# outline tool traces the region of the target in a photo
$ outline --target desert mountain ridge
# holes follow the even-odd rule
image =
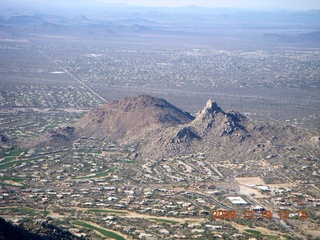
[[[282,151],[293,146],[302,147],[311,152],[319,152],[319,137],[306,130],[276,122],[265,122],[253,120],[237,112],[231,111],[227,112],[220,108],[216,102],[209,99],[203,109],[195,116],[181,110],[164,100],[147,95],[142,95],[132,98],[126,98],[108,103],[91,110],[75,124],[75,132],[79,135],[112,138],[125,143],[141,143],[140,156],[145,157],[165,157],[203,152],[221,159],[233,158],[244,159],[249,157],[254,159],[262,157],[275,157]]]
[[[139,145],[139,157],[144,158],[172,157],[202,152],[212,157],[212,159],[235,159],[240,162],[246,159],[275,159],[282,153],[297,148],[303,148],[311,159],[316,159],[320,154],[320,137],[307,130],[277,122],[255,121],[237,112],[231,111],[227,112],[220,108],[216,102],[210,99],[206,103],[205,107],[194,116],[176,107],[165,100],[147,95],[141,95],[136,97],[112,101],[92,109],[71,127],[60,127],[45,134],[42,138],[39,146],[43,146],[47,143],[59,143],[64,145],[71,144],[73,140],[81,136],[102,138],[115,140],[122,144],[134,144]]]

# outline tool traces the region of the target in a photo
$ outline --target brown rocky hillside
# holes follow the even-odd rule
[[[28,139],[29,140],[22,140],[21,143],[23,147],[28,148],[43,148],[47,147],[66,146],[71,144],[75,137],[74,128],[75,127],[67,126],[61,126],[63,127],[58,127],[54,129],[51,129],[47,131],[42,135],[32,140]]]
[[[142,95],[134,98],[125,98],[120,100],[109,102],[89,111],[81,120],[76,123],[76,131],[79,135],[83,135],[101,137],[106,137],[116,139],[125,137],[128,138],[136,137],[147,132],[149,130],[161,129],[178,125],[188,123],[194,119],[192,115],[177,108],[163,99],[156,98],[148,95]]]
[[[32,147],[40,147],[62,145],[68,145],[80,136],[109,138],[121,142],[119,143],[139,144],[139,157],[143,159],[153,158],[183,156],[192,154],[203,153],[210,161],[233,161],[240,164],[250,160],[258,162],[268,159],[268,164],[275,164],[280,166],[282,161],[287,160],[289,156],[294,156],[303,153],[305,158],[317,161],[320,151],[320,140],[319,136],[307,130],[277,122],[265,121],[255,121],[239,113],[231,111],[227,112],[223,110],[213,100],[208,100],[205,106],[195,117],[181,110],[164,100],[146,95],[141,96],[109,102],[91,110],[72,127],[61,127],[46,133],[34,142]]]
[[[206,106],[199,112],[194,120],[186,124],[177,126],[173,128],[167,128],[152,139],[142,152],[145,156],[164,157],[175,156],[198,153],[204,153],[213,160],[226,160],[235,159],[240,162],[250,159],[262,159],[267,158],[272,160],[279,161],[278,156],[295,148],[302,148],[306,150],[312,159],[320,154],[319,136],[313,134],[307,130],[277,122],[271,122],[255,121],[237,112],[225,112],[213,100],[208,100]]]

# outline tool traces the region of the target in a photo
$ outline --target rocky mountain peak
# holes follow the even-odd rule
[[[210,99],[209,99],[206,104],[204,108],[198,113],[196,119],[193,121],[196,123],[201,123],[214,120],[215,115],[216,115],[220,113],[225,114],[225,112],[218,106],[216,102]]]
[[[205,111],[209,113],[213,113],[222,112],[222,110],[215,101],[214,101],[210,99],[209,99],[206,104],[203,110],[201,111]]]

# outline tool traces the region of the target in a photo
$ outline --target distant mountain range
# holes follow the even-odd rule
[[[277,34],[271,38],[277,41],[305,41],[317,43],[320,30],[320,10],[314,10],[298,12],[281,10],[273,11],[262,11],[227,9],[215,9],[196,7],[190,7],[181,8],[149,8],[127,7],[123,8],[109,9],[97,16],[89,13],[89,17],[83,14],[75,17],[71,16],[55,14],[37,13],[32,15],[12,14],[6,17],[0,16],[0,28],[2,32],[12,34],[12,33],[25,34],[70,36],[89,37],[104,37],[116,34],[164,34],[173,33],[178,35],[182,33],[192,35],[210,35],[215,36],[216,32],[234,33],[239,34],[243,31],[258,31],[259,35],[268,41],[272,34]],[[284,29],[290,29],[289,32]]]
[[[2,17],[0,20],[0,28],[2,32],[9,33],[16,33],[29,35],[30,34],[68,36],[91,37],[104,37],[109,35],[112,33],[144,33],[152,30],[151,28],[142,25],[136,24],[133,20],[129,20],[129,24],[116,24],[108,21],[104,22],[99,22],[93,21],[82,15],[78,17],[72,19],[68,19],[61,17],[56,16],[40,15],[29,16],[25,15],[18,16],[12,17],[6,20]]]

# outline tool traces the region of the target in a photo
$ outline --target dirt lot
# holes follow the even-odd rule
[[[264,185],[264,184],[263,180],[259,177],[252,177],[248,178],[235,178],[235,182],[236,180],[240,185],[240,189],[239,193],[242,194],[250,196],[254,196],[256,198],[262,198],[266,197],[265,195],[260,192],[256,189],[250,187],[245,185]]]
[[[244,186],[240,186],[240,190],[239,193],[245,195],[250,196],[254,196],[256,198],[263,198],[267,196],[263,194],[256,189],[255,189],[248,187]]]
[[[249,177],[247,178],[235,178],[235,179],[239,184],[244,185],[263,185],[265,184],[261,178],[259,177]]]

